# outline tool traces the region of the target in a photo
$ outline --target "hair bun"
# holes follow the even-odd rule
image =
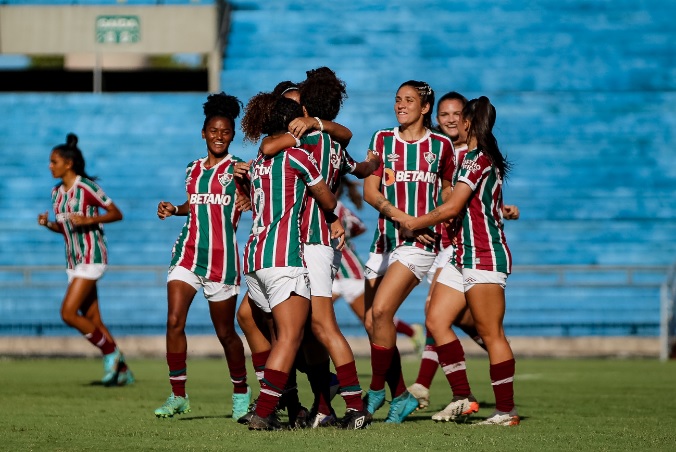
[[[66,144],[70,147],[76,147],[78,142],[78,136],[73,133],[68,133],[67,135]]]

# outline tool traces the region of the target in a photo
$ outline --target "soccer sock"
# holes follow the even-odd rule
[[[362,391],[359,382],[356,366],[354,361],[353,361],[336,368],[336,373],[339,384],[339,391],[346,404],[346,408],[361,411],[365,410],[361,396]]]
[[[380,390],[384,389],[386,375],[390,366],[394,352],[394,347],[390,348],[383,347],[375,344],[371,344],[371,355],[372,377],[370,387],[371,390]]]
[[[403,377],[400,354],[399,349],[395,346],[390,365],[388,368],[385,378],[393,398],[399,396],[406,390],[406,386]]]
[[[464,351],[459,340],[457,339],[449,343],[436,346],[439,362],[451,387],[454,396],[467,396],[471,394],[470,386],[467,378]]]
[[[515,360],[511,359],[497,364],[490,364],[490,376],[495,397],[496,403],[496,410],[504,412],[509,412],[514,408],[513,393],[513,383],[515,372]]]
[[[280,408],[286,408],[288,413],[294,410],[297,410],[300,405],[300,402],[298,397],[297,376],[297,371],[295,365],[294,365],[289,372],[282,397],[280,398]],[[281,406],[282,402],[285,406]]]
[[[429,389],[433,379],[439,366],[439,361],[435,346],[434,340],[428,330],[427,333],[425,346],[423,352],[418,376],[415,382]]]
[[[270,350],[265,350],[267,351],[256,353],[252,353],[252,362],[256,375],[256,377],[259,382],[262,380],[266,362],[270,353]]]
[[[85,336],[89,342],[90,342],[101,350],[102,354],[106,355],[114,352],[116,347],[116,342],[108,341],[103,333],[99,329],[95,329],[92,333],[85,334]]]
[[[172,388],[172,391],[175,396],[184,397],[186,396],[185,388],[187,377],[187,366],[186,362],[187,358],[187,353],[167,353],[166,358],[169,369],[169,377]]]
[[[233,392],[240,394],[246,393],[248,389],[247,380],[246,362],[243,358],[241,361],[237,359],[237,362],[227,362],[230,375],[231,382],[233,383]]]
[[[288,374],[284,372],[267,368],[264,371],[264,375],[261,381],[261,388],[256,407],[256,414],[263,418],[267,418],[275,409],[278,403],[288,378]]]
[[[330,383],[331,379],[330,366],[330,361],[326,360],[316,364],[307,365],[307,377],[314,395],[313,408],[319,413],[326,415],[332,414],[332,409],[330,401]]]
[[[405,322],[401,320],[396,317],[394,317],[394,323],[396,330],[397,333],[400,333],[405,335],[409,337],[413,337],[415,333],[415,332],[411,326]]]

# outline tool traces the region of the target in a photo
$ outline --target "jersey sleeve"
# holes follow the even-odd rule
[[[86,179],[82,179],[82,185],[86,194],[86,204],[91,206],[104,207],[109,206],[113,201],[108,197],[100,186],[93,181]]]
[[[442,158],[441,178],[448,181],[452,182],[455,172],[457,165],[457,158],[455,150],[452,143],[448,142],[448,146],[444,146],[442,152]]]
[[[492,165],[488,157],[481,153],[468,153],[463,162],[458,175],[458,182],[463,182],[469,185],[474,192],[480,181],[492,170]]]
[[[372,174],[381,178],[383,177],[384,171],[384,164],[383,157],[384,159],[383,150],[383,141],[382,134],[375,132],[372,138],[369,146],[369,150],[378,157],[379,161],[379,166]]]
[[[300,177],[308,186],[312,186],[323,180],[320,173],[316,160],[304,150],[296,148],[288,148],[286,152],[288,153],[290,165],[293,168],[299,173]]]
[[[340,172],[341,176],[346,174],[351,173],[356,169],[357,163],[348,152],[345,148],[342,154],[343,156],[341,164]],[[334,141],[334,146],[336,146],[338,151],[340,151],[340,144]]]

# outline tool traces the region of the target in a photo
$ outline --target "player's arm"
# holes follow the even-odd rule
[[[179,205],[174,205],[170,202],[162,201],[158,204],[158,208],[157,213],[159,219],[163,220],[168,217],[173,216],[187,216],[189,211],[189,203],[187,199],[183,204]]]
[[[394,206],[384,197],[380,191],[381,177],[376,175],[369,175],[364,181],[364,200],[373,207],[381,214],[390,219],[396,216],[396,217],[409,216]]]
[[[107,205],[100,206],[107,212],[102,215],[87,217],[83,215],[72,215],[69,219],[74,226],[84,226],[107,223],[110,223],[122,220],[123,216],[120,209],[112,202]]]
[[[62,232],[61,228],[58,223],[49,221],[48,211],[43,212],[45,213],[38,214],[38,224],[45,227],[53,232],[60,233]]]
[[[329,134],[333,140],[337,141],[342,146],[346,148],[350,142],[353,135],[350,129],[338,123],[321,119],[317,117],[300,117],[291,121],[287,130],[296,137],[300,137],[309,131],[316,130]]]
[[[260,152],[264,155],[270,157],[276,155],[285,149],[292,147],[299,147],[300,145],[299,135],[292,134],[291,132],[281,134],[268,136],[261,141]]]
[[[413,217],[405,214],[402,216],[398,216],[393,220],[401,222],[402,226],[409,230],[416,230],[433,226],[456,217],[466,209],[466,205],[473,192],[472,188],[467,184],[463,182],[458,182],[454,188],[448,201],[445,202],[430,212],[419,217]]]
[[[380,164],[379,158],[370,150],[367,152],[367,156],[366,160],[357,163],[353,171],[350,173],[360,179],[363,179],[370,176],[373,172],[377,170]]]

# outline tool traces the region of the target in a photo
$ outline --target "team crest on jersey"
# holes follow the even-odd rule
[[[330,155],[330,162],[332,166],[334,169],[338,169],[340,166],[340,158],[338,154],[332,151]]]
[[[233,174],[229,173],[223,173],[218,176],[218,180],[221,184],[221,185],[225,187],[231,182],[233,178]]]
[[[426,161],[430,164],[431,164],[436,160],[437,156],[432,152],[428,151],[423,154]]]
[[[72,198],[68,201],[68,205],[71,211],[77,209],[78,205],[78,201],[76,198]]]

